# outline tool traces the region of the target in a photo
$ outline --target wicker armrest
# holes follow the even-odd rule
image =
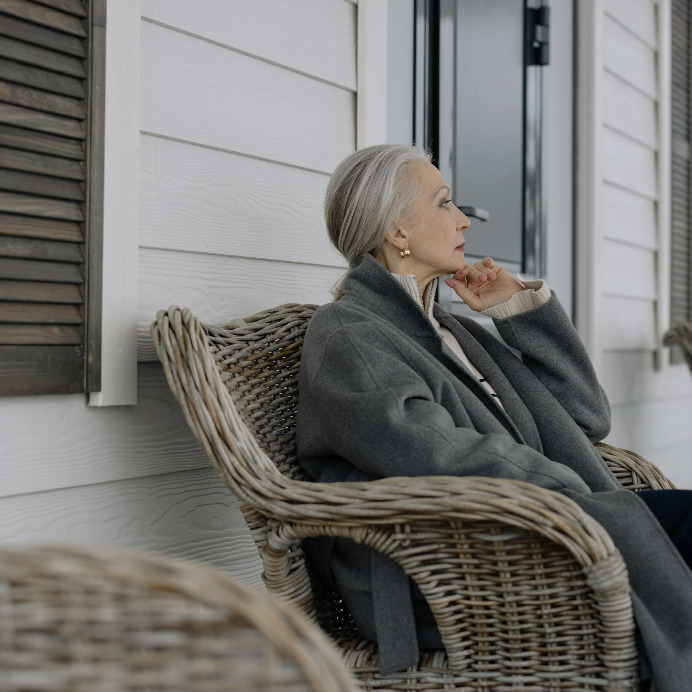
[[[629,450],[618,448],[603,442],[598,442],[595,446],[600,455],[607,463],[613,473],[624,488],[633,491],[671,489],[675,489],[675,485],[651,462],[640,455]]]
[[[263,558],[271,587],[272,573],[284,577],[289,567],[288,546],[299,539],[323,535],[345,537],[376,549],[399,563],[420,588],[434,614],[453,670],[468,666],[468,619],[488,619],[488,633],[494,630],[493,622],[517,617],[519,629],[526,626],[526,619],[535,618],[535,631],[557,629],[589,616],[623,648],[614,653],[628,666],[637,658],[626,564],[605,529],[567,497],[520,481],[474,477],[418,477],[385,479],[368,483],[295,483],[291,505],[279,503],[274,513],[281,530],[269,537]]]
[[[229,575],[206,565],[121,549],[88,550],[74,546],[7,546],[0,546],[0,609],[3,618],[0,651],[0,688],[5,692],[64,692],[68,690],[149,690],[163,692],[178,690],[281,690],[285,692],[355,692],[355,687],[338,654],[323,635],[295,609],[263,591],[250,588]]]

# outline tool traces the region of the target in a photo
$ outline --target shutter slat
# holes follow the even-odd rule
[[[48,92],[60,94],[78,99],[86,99],[84,82],[76,78],[60,74],[17,62],[0,58],[0,79],[36,88]]]
[[[86,159],[82,142],[15,127],[0,124],[0,146],[54,156],[80,161]]]
[[[35,0],[37,3],[61,10],[79,17],[86,17],[87,15],[83,0]]]
[[[0,344],[5,345],[80,345],[82,340],[80,328],[69,325],[36,325],[8,324],[0,323]]]
[[[85,217],[87,189],[87,130],[90,108],[88,50],[89,3],[82,0],[0,0],[0,396],[27,394],[85,392],[87,373],[85,318],[86,310],[92,310],[86,297]],[[99,387],[96,377],[91,386]],[[100,54],[102,45],[94,48]]]
[[[16,236],[0,235],[0,256],[49,261],[82,263],[84,260],[80,244],[48,240],[42,240],[23,238]]]
[[[15,84],[0,80],[0,100],[12,104],[25,107],[44,112],[52,113],[71,118],[82,119],[86,118],[85,102],[69,97]]]
[[[83,297],[79,286],[71,284],[50,283],[46,282],[11,281],[0,281],[0,301],[31,302],[78,304],[83,304]]]
[[[0,191],[0,212],[6,212],[12,214],[22,214],[64,221],[84,221],[84,212],[80,203],[37,197]]]
[[[57,240],[66,242],[81,243],[84,239],[80,223],[61,221],[0,213],[0,233],[28,238],[37,238],[49,240]]]
[[[0,43],[0,56],[5,58],[40,67],[56,72],[84,79],[86,74],[83,60],[48,49],[8,38],[4,38]]]
[[[68,346],[1,346],[0,351],[0,362],[2,366],[0,373],[0,392],[5,396],[42,395],[77,393],[84,392],[83,375],[83,353],[80,347]]]
[[[0,34],[18,40],[31,44],[50,49],[79,58],[86,58],[86,52],[84,43],[82,39],[39,26],[38,25],[3,15],[0,24]]]
[[[690,29],[688,0],[673,0],[672,9],[678,16],[671,26],[671,111],[670,115],[671,137],[671,179],[670,190],[671,196],[670,315],[673,322],[689,320],[691,315],[689,272],[690,273],[690,91]],[[673,360],[680,357],[680,353],[673,353]]]
[[[79,162],[42,154],[21,151],[0,146],[0,167],[14,170],[81,181],[85,178],[83,169]]]
[[[19,18],[59,31],[83,38],[87,36],[83,21],[78,18],[48,7],[23,0],[0,0],[0,11],[12,16]]]
[[[11,192],[30,193],[41,196],[80,201],[84,200],[84,193],[82,185],[78,182],[52,177],[14,171],[0,168],[0,189]]]
[[[0,102],[0,122],[42,132],[81,140],[85,139],[85,132],[82,123],[73,119],[41,112],[13,105]]]
[[[16,324],[57,325],[61,324],[78,325],[83,323],[80,309],[74,305],[68,305],[49,303],[5,302],[0,301],[0,329],[3,322],[11,322]]]
[[[0,258],[0,279],[69,283],[78,284],[83,281],[83,276],[78,265],[73,264],[9,258]]]

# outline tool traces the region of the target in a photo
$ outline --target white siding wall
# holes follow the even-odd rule
[[[73,541],[88,545],[126,545],[205,560],[259,585],[259,561],[235,502],[192,437],[158,366],[148,330],[157,310],[176,304],[189,307],[205,321],[221,322],[285,302],[325,302],[344,264],[327,243],[320,209],[328,177],[337,162],[355,148],[357,5],[347,0],[217,0],[142,0],[140,244],[139,261],[138,406],[89,410],[83,396],[0,399],[0,542]]]
[[[668,319],[667,275],[669,226],[669,73],[665,66],[669,59],[668,0],[591,0],[580,4],[579,170],[578,225],[578,326],[585,337],[613,407],[613,424],[609,442],[636,450],[652,459],[681,487],[692,487],[692,379],[684,366],[668,366],[668,354],[661,349],[660,339]]]

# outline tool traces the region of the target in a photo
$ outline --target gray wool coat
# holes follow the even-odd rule
[[[471,319],[450,315],[435,305],[434,317],[451,331],[473,364],[485,376],[503,403],[503,411],[445,344],[422,309],[375,259],[365,254],[347,278],[342,299],[319,308],[310,322],[302,352],[297,423],[298,457],[305,470],[316,482],[359,481],[398,476],[467,475],[513,478],[566,494],[605,527],[624,557],[629,571],[635,617],[638,624],[643,678],[652,677],[652,691],[679,692],[692,688],[692,573],[644,503],[633,492],[623,490],[591,444],[607,436],[610,424],[610,408],[580,338],[555,296],[539,308],[494,323],[503,339],[520,357]],[[397,565],[373,551],[346,540],[326,538],[305,542],[307,554],[316,572],[340,592],[363,635],[379,643],[382,674],[397,671],[417,661],[418,649],[442,646],[428,607]]]

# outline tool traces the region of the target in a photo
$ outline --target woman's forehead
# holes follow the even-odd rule
[[[448,184],[438,169],[432,164],[426,161],[420,161],[417,172],[425,190],[429,194],[433,196],[443,188],[449,190]]]

